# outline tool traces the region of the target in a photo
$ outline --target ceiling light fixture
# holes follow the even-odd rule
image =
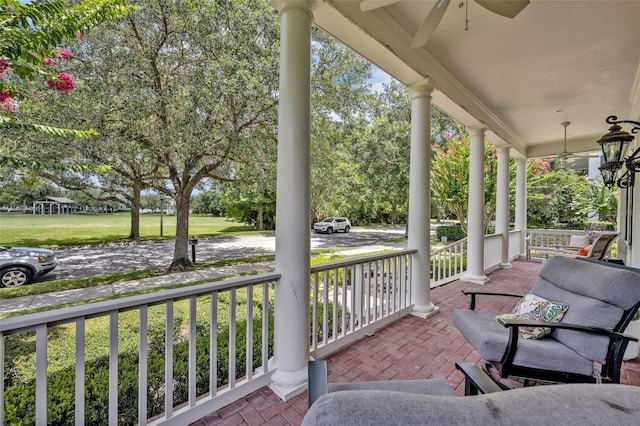
[[[605,162],[599,167],[605,186],[610,189],[616,182],[616,177],[619,170],[625,165],[626,171],[617,181],[618,187],[623,188],[633,187],[635,182],[635,173],[640,172],[640,148],[636,149],[631,155],[625,158],[629,145],[635,138],[635,136],[623,130],[620,124],[630,124],[633,126],[630,132],[634,134],[640,131],[640,122],[628,120],[618,120],[617,116],[613,115],[606,118],[606,123],[611,124],[609,132],[601,137],[597,142],[601,146]]]

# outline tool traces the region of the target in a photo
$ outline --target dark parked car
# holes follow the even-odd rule
[[[0,246],[0,287],[15,287],[30,283],[34,279],[44,275],[53,270],[57,265],[57,260],[53,251],[48,249],[44,249],[24,247],[12,247]]]

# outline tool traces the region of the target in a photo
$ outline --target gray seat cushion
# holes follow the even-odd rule
[[[427,379],[425,380],[382,381],[359,382],[339,383],[329,383],[328,388],[329,392],[356,390],[375,390],[394,391],[410,393],[447,396],[455,396],[455,392],[452,388],[447,380],[443,379]]]
[[[518,338],[518,348],[513,364],[526,367],[568,372],[586,375],[591,375],[593,371],[593,363],[568,347],[551,337],[547,337],[537,340]],[[481,356],[484,360],[499,362],[504,354],[508,341],[509,333],[508,329],[499,324],[495,314],[466,310],[454,310],[454,324],[465,338]]]
[[[308,426],[317,425],[363,426],[378,425],[514,425],[565,424],[569,422],[587,425],[607,424],[624,425],[637,425],[640,417],[640,388],[624,385],[567,384],[563,385],[539,386],[467,397],[422,395],[401,392],[383,391],[332,392],[321,396],[305,415],[302,425]]]

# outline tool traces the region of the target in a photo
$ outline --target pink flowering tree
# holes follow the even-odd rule
[[[467,233],[467,218],[469,169],[470,146],[468,133],[460,129],[460,133],[454,136],[444,135],[445,143],[441,145],[437,144],[432,145],[433,155],[431,177],[431,187],[434,198],[440,203],[446,205],[450,212],[454,214],[462,226],[463,230]],[[484,174],[485,190],[485,215],[484,228],[486,233],[490,222],[493,218],[495,213],[497,157],[495,149],[490,143],[485,142]]]
[[[19,109],[21,89],[26,81],[44,79],[50,89],[66,93],[75,89],[75,79],[68,73],[55,71],[58,62],[70,60],[73,55],[71,51],[60,47],[68,40],[79,36],[102,22],[118,19],[126,14],[130,9],[123,0],[86,0],[74,6],[63,0],[35,0],[29,3],[18,0],[4,0],[1,7],[0,20],[0,129],[21,132],[32,132],[86,138],[94,134],[94,130],[80,130],[61,128],[21,120]],[[3,149],[3,140],[0,138],[0,163],[11,163],[18,166],[34,163],[8,156]]]

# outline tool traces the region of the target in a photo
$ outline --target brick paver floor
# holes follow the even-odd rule
[[[459,395],[464,395],[463,375],[455,369],[455,361],[480,361],[480,357],[465,340],[453,325],[453,309],[468,307],[468,298],[459,291],[464,288],[479,288],[474,284],[458,281],[431,290],[431,301],[441,309],[438,314],[426,320],[410,316],[403,318],[327,358],[330,382],[446,378]],[[282,401],[266,387],[196,422],[191,426],[229,425],[299,425],[307,409],[307,392],[303,393],[286,402]],[[537,277],[541,264],[534,261],[515,261],[511,269],[500,269],[490,274],[490,281],[483,286],[488,290],[524,293],[529,290]],[[518,301],[510,298],[494,298],[480,297],[477,302],[476,309],[492,312],[508,312]],[[624,362],[621,383],[640,386],[640,358]]]

